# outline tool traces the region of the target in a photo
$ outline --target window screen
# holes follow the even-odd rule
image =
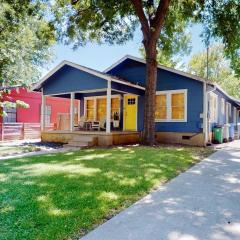
[[[17,119],[16,117],[17,113],[17,112],[16,108],[4,108],[4,110],[6,113],[8,115],[3,117],[3,122],[6,123],[16,123]]]
[[[157,95],[156,98],[156,107],[155,118],[158,119],[166,119],[167,117],[167,95],[165,94],[160,94],[162,95]]]

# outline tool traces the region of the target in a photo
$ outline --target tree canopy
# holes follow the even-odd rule
[[[213,38],[217,39],[222,43],[224,47],[222,51],[226,57],[230,59],[230,63],[236,74],[240,76],[240,0],[231,0],[221,1],[207,0],[204,5],[204,10],[202,14],[202,22],[204,23],[207,35],[212,36]]]
[[[55,41],[54,29],[47,19],[45,17],[46,6],[44,2],[27,0],[0,0],[0,78],[0,86],[29,86],[38,80],[41,73],[41,67],[51,59],[52,55],[51,47]],[[29,105],[19,100],[15,102],[1,100],[0,105],[0,115],[6,115],[4,108],[27,107]],[[0,99],[2,99],[5,94],[10,94],[9,90],[2,88],[0,91]]]
[[[171,43],[171,47],[169,46],[165,48],[164,46],[166,46],[164,44],[160,44],[161,40],[159,38],[159,42],[157,50],[157,63],[168,67],[181,69],[186,65],[182,62],[182,58],[190,54],[192,46],[191,45],[191,36],[189,32],[185,31],[186,32],[182,32],[178,38],[173,38]],[[143,58],[146,58],[145,50],[142,46],[139,51]]]
[[[230,61],[225,57],[224,48],[223,44],[214,44],[209,47],[208,67],[209,65],[208,76],[208,80],[214,82],[218,83],[226,91],[231,95],[240,98],[240,80],[238,76],[236,76],[235,71],[231,67]],[[188,62],[187,71],[200,77],[207,78],[207,49],[198,53],[194,54]]]
[[[46,5],[40,1],[22,0],[1,0],[0,13],[0,85],[9,86],[18,85],[22,85],[26,86],[38,80],[40,73],[41,67],[50,60],[52,55],[51,47],[55,41],[53,28],[45,16]]]
[[[128,40],[133,38],[135,29],[139,26],[141,21],[136,10],[136,4],[141,8],[149,25],[156,14],[159,6],[162,1],[144,0],[107,0],[84,1],[74,0],[57,0],[53,8],[55,13],[56,27],[59,34],[59,38],[67,43],[73,43],[75,47],[84,45],[89,41],[97,41],[98,43],[121,44]],[[179,0],[177,1],[169,1],[168,11],[165,17],[165,21],[161,30],[161,33],[158,38],[158,48],[167,52],[175,51],[174,45],[177,40],[186,41],[188,37],[186,34],[184,39],[183,34],[188,24],[193,23],[200,23],[204,24],[205,28],[209,32],[212,37],[217,38],[224,44],[224,53],[232,60],[231,63],[237,74],[240,67],[240,55],[239,51],[240,47],[240,4],[238,0],[217,1],[211,0],[204,1],[200,0],[195,1],[189,0]]]

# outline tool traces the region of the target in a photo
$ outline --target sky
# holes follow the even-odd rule
[[[48,64],[48,67],[43,70],[42,74],[43,76],[50,70],[60,63],[61,61],[66,60],[88,67],[101,71],[105,70],[108,67],[126,55],[132,55],[137,57],[141,57],[139,51],[140,45],[141,47],[142,36],[140,31],[136,31],[135,35],[133,40],[129,41],[122,45],[110,45],[106,44],[98,45],[99,44],[90,43],[83,47],[80,47],[76,50],[72,50],[71,46],[67,46],[62,44],[55,45],[54,50],[55,56],[52,63]],[[204,49],[204,45],[199,35],[201,34],[202,28],[200,25],[194,25],[190,30],[192,37],[192,50],[191,54],[198,52]],[[182,63],[187,62],[190,56],[183,56]]]

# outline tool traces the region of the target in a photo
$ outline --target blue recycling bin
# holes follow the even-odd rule
[[[234,139],[234,124],[232,123],[233,124],[228,124],[230,125],[229,128],[229,141],[233,141]]]

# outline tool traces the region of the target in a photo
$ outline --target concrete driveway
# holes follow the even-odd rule
[[[144,198],[94,230],[80,240],[240,240],[240,141],[235,141],[212,155],[195,166]]]

